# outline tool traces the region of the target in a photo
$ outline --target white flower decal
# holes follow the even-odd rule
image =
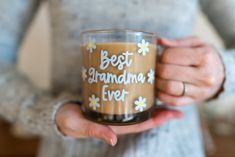
[[[86,46],[87,52],[88,50],[91,54],[93,51],[93,49],[96,49],[96,40],[94,38],[90,38],[88,39],[87,48]]]
[[[83,81],[85,81],[87,77],[87,73],[86,75],[87,71],[87,68],[86,70],[83,66],[82,68],[82,72],[81,70],[82,76]]]
[[[148,81],[147,79],[148,83],[153,84],[155,76],[153,75],[155,75],[154,72],[155,74],[154,70],[150,69],[147,75],[148,75]]]
[[[141,96],[139,96],[138,100],[135,101],[135,110],[142,112],[147,105],[146,104],[146,98],[144,98]]]
[[[89,106],[95,110],[100,107],[99,100],[98,96],[97,98],[93,93],[91,97],[89,97]]]
[[[138,53],[142,54],[144,57],[149,51],[149,42],[146,42],[143,38],[140,44],[139,42],[137,45],[139,49],[138,48]]]

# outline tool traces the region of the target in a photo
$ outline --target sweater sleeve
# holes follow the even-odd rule
[[[36,135],[45,136],[50,136],[61,137],[66,138],[59,131],[55,123],[55,115],[60,106],[69,101],[75,101],[75,96],[67,93],[62,93],[57,96],[52,95],[49,91],[44,91],[39,89],[35,86],[23,75],[15,69],[12,65],[0,63],[0,116],[12,123],[16,123],[22,127],[23,129]]]
[[[235,93],[235,1],[233,0],[200,0],[201,6],[202,11],[205,13],[209,21],[211,22],[218,33],[222,38],[226,47],[224,48],[226,49],[217,49],[221,56],[225,69],[225,79],[222,92],[220,93],[219,94],[217,98],[223,98]]]
[[[29,79],[18,71],[17,70],[15,64],[17,57],[17,51],[25,32],[39,5],[39,0],[1,0],[0,3],[0,116],[5,119],[12,123],[16,123],[21,126],[26,130],[34,134],[44,136],[57,136],[55,137],[63,136],[57,129],[55,122],[55,115],[57,110],[65,101],[72,100],[74,96],[62,94],[60,96],[56,97],[45,91],[39,89],[29,81]]]

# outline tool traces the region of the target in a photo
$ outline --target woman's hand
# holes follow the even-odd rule
[[[104,141],[113,146],[117,143],[117,135],[120,134],[124,134],[140,132],[153,128],[160,126],[161,124],[166,122],[170,120],[170,119],[179,118],[182,116],[182,113],[178,111],[174,110],[164,109],[157,109],[154,113],[152,118],[144,122],[137,124],[125,126],[108,126],[96,123],[88,120],[83,117],[81,110],[79,105],[75,104],[64,104],[59,110],[56,115],[56,122],[58,127],[61,132],[68,136],[79,138],[92,137],[100,139]]]
[[[185,39],[175,40],[168,40],[162,38],[158,39],[158,43],[166,48],[160,57],[160,62],[156,68],[157,77],[155,85],[158,91],[156,96],[163,102],[170,105],[182,105],[189,104],[209,99],[216,95],[221,89],[225,75],[224,72],[224,68],[223,64],[219,55],[212,47],[196,37],[190,37]]]

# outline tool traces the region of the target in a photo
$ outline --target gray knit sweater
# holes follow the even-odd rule
[[[0,115],[12,123],[16,123],[33,133],[42,136],[42,141],[38,157],[151,157],[155,156],[160,157],[200,157],[204,156],[203,148],[200,136],[200,132],[197,113],[195,105],[191,105],[179,108],[184,112],[184,118],[180,120],[173,120],[157,128],[142,133],[120,136],[117,146],[111,147],[98,140],[92,139],[75,139],[63,136],[57,129],[54,118],[58,108],[66,101],[73,100],[79,97],[81,86],[80,70],[81,66],[81,57],[79,51],[79,35],[82,30],[89,29],[119,28],[143,30],[155,33],[168,38],[179,38],[192,35],[192,30],[196,13],[201,8],[223,39],[227,49],[220,50],[224,62],[226,73],[226,79],[223,85],[224,89],[217,98],[221,98],[235,92],[235,0],[125,0],[49,0],[53,34],[53,53],[52,88],[51,92],[45,92],[38,89],[24,76],[16,70],[14,65],[17,60],[16,54],[22,39],[27,28],[40,3],[39,0],[0,0]]]

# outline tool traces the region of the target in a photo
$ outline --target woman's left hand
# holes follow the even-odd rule
[[[174,40],[169,40],[162,38],[158,39],[158,44],[166,47],[160,58],[159,64],[157,65],[156,72],[157,76],[155,85],[157,89],[157,97],[163,102],[170,105],[175,105],[177,106],[195,103],[212,98],[214,96],[221,90],[223,82],[225,76],[224,71],[224,67],[221,59],[219,55],[211,46],[204,42],[200,39],[196,37],[189,37],[189,38]]]

